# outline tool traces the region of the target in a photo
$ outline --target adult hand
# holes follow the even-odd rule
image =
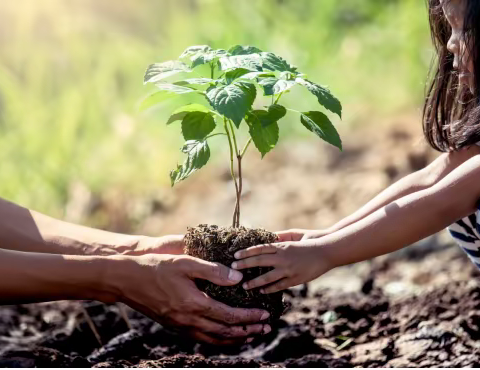
[[[194,279],[204,279],[223,286],[235,285],[241,281],[243,274],[217,263],[213,263],[185,255],[171,255],[149,254],[136,257],[124,256],[110,256],[111,265],[110,272],[106,278],[107,283],[111,285],[118,300],[125,303],[164,325],[185,333],[198,340],[217,345],[229,345],[251,341],[255,335],[267,333],[271,331],[270,325],[260,323],[269,317],[268,312],[258,309],[243,309],[230,307],[214,300],[198,289],[194,283]]]

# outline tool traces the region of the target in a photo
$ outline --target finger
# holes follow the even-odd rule
[[[290,230],[280,231],[275,234],[277,234],[279,239],[278,240],[279,242],[294,241],[300,241],[302,237],[305,233],[300,230],[296,229],[294,229]]]
[[[296,284],[291,283],[290,279],[285,278],[272,285],[262,289],[259,291],[263,294],[269,294],[278,292],[286,289],[293,286],[298,285]]]
[[[254,279],[244,283],[243,286],[244,289],[247,290],[253,289],[259,287],[269,284],[273,283],[284,278],[285,278],[285,274],[280,270],[279,269],[275,269],[271,271]]]
[[[242,280],[243,276],[241,272],[229,268],[221,264],[207,261],[192,257],[185,257],[188,262],[185,271],[189,277],[207,280],[215,284],[223,286],[229,286],[237,284]]]
[[[236,261],[232,263],[232,268],[239,270],[254,267],[263,267],[276,266],[279,262],[279,258],[274,254],[270,254],[266,255],[262,255],[248,258],[242,260]]]
[[[241,259],[258,255],[265,254],[273,254],[277,253],[277,246],[281,246],[283,244],[279,243],[272,243],[274,244],[257,245],[259,246],[250,247],[246,249],[238,251],[235,253],[234,257],[238,259]]]
[[[205,293],[206,301],[209,303],[205,307],[203,315],[204,316],[222,323],[232,325],[251,324],[255,324],[267,319],[270,315],[267,311],[258,309],[252,309],[232,308],[209,297]]]
[[[203,332],[217,336],[223,339],[246,339],[250,336],[262,334],[265,334],[271,331],[270,325],[264,324],[258,324],[239,326],[231,326],[219,323],[203,317],[197,317],[194,322],[194,326],[199,329]]]

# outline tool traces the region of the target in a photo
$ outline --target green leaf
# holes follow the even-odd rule
[[[195,92],[200,92],[192,88],[187,87],[178,85],[177,84],[161,83],[156,83],[155,85],[159,90],[171,92],[177,94],[183,94]]]
[[[279,137],[279,128],[276,122],[271,123],[266,127],[262,126],[261,119],[256,115],[258,111],[254,111],[247,114],[246,121],[249,127],[249,132],[256,147],[260,152],[262,157],[263,158],[270,150],[274,148],[278,141]]]
[[[281,105],[277,104],[273,104],[268,107],[268,120],[277,122],[278,121],[285,116],[287,112],[286,108]],[[263,121],[262,124],[263,126]]]
[[[262,59],[259,54],[251,54],[247,55],[241,55],[229,56],[223,57],[219,59],[221,70],[226,71],[239,68],[243,68],[254,72],[258,71],[262,71]]]
[[[191,46],[186,49],[185,50],[180,56],[179,59],[184,58],[191,55],[195,55],[201,53],[206,53],[213,50],[210,46],[206,45],[199,45],[195,46]]]
[[[190,140],[185,143],[182,149],[182,152],[187,154],[187,158],[182,165],[177,165],[177,169],[170,172],[171,185],[173,186],[179,182],[185,179],[204,166],[208,161],[210,157],[210,150],[207,141],[202,141]]]
[[[172,114],[167,122],[167,125],[172,123],[178,120],[183,120],[183,119],[188,113],[193,112],[201,112],[208,113],[209,109],[200,104],[190,104],[181,107],[175,110]]]
[[[228,50],[229,55],[242,55],[257,54],[262,52],[261,50],[255,47],[251,46],[249,46],[235,45]]]
[[[200,112],[196,111],[194,112],[190,112],[185,115],[182,121],[182,133],[185,140],[202,140],[206,138],[208,134],[212,132],[215,128],[215,120],[210,112]]]
[[[190,78],[192,79],[181,80],[183,81],[178,81],[173,84],[181,86],[194,85],[204,85],[214,83],[218,81],[213,79],[207,78]]]
[[[342,150],[342,145],[341,140],[338,133],[333,125],[329,119],[326,115],[320,112],[316,111],[310,111],[301,113],[301,121],[304,126],[309,130],[324,140]]]
[[[264,110],[253,110],[252,112],[260,122],[263,128],[268,126],[273,123],[277,122],[286,115],[286,108],[278,104],[274,104],[268,107],[268,111]]]
[[[260,71],[252,72],[247,69],[243,68],[237,68],[226,72],[224,80],[226,84],[230,84],[237,79],[246,79],[250,80],[261,77],[265,78],[268,77],[272,77],[276,76],[273,73]]]
[[[149,95],[141,101],[139,107],[139,111],[143,111],[148,109],[168,99],[176,97],[176,94],[169,91],[158,91],[154,93]]]
[[[290,71],[284,71],[279,74],[279,79],[288,80],[294,80],[296,76],[300,76],[302,74],[298,74]]]
[[[209,63],[221,57],[222,56],[226,56],[227,52],[226,51],[222,49],[217,49],[219,50],[213,50],[206,52],[200,52],[195,55],[191,57],[192,63],[191,68],[194,68],[201,65]]]
[[[225,80],[226,84],[231,84],[234,80],[243,76],[251,72],[250,70],[243,68],[237,68],[226,72],[225,75]]]
[[[178,61],[169,61],[162,63],[157,63],[153,64],[148,67],[144,77],[144,83],[153,82],[151,83],[157,82],[163,79],[181,72],[191,72],[191,69],[187,65],[182,62]]]
[[[242,120],[250,109],[256,97],[256,89],[254,84],[247,82],[241,82],[239,81],[229,85],[209,88],[206,95],[209,102],[213,108],[219,113],[232,120],[237,127],[238,128]]]
[[[301,84],[308,89],[311,93],[317,97],[319,103],[327,109],[332,112],[336,114],[341,118],[342,114],[342,107],[340,101],[335,97],[331,93],[328,89],[324,87],[302,78],[296,78],[297,83]]]
[[[267,96],[276,95],[287,90],[296,85],[296,82],[291,80],[285,80],[274,78],[266,78],[259,81],[259,84],[263,87],[264,91],[264,95]]]
[[[270,52],[263,52],[260,54],[262,61],[262,67],[269,70],[282,72],[286,71],[290,72],[294,72],[298,69],[291,65],[282,58]]]

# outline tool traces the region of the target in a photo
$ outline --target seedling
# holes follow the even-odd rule
[[[153,64],[148,67],[143,82],[155,84],[157,90],[142,102],[141,109],[146,109],[178,95],[199,95],[205,99],[205,104],[191,103],[175,110],[167,121],[168,125],[180,120],[182,133],[185,140],[182,150],[187,156],[184,162],[169,174],[172,186],[187,178],[205,165],[211,157],[209,141],[224,136],[229,148],[230,172],[235,187],[236,199],[232,220],[232,227],[226,228],[204,225],[189,229],[185,237],[185,253],[189,255],[229,266],[234,260],[234,252],[253,245],[276,242],[277,235],[262,229],[246,229],[240,225],[241,196],[243,188],[242,161],[252,141],[263,157],[276,146],[279,139],[279,122],[291,111],[304,127],[330,144],[342,149],[340,137],[327,115],[323,112],[314,110],[302,112],[279,104],[282,96],[297,86],[305,88],[314,95],[322,107],[341,118],[342,108],[340,103],[327,88],[313,82],[282,58],[270,52],[264,52],[255,47],[237,45],[227,50],[221,49],[215,50],[208,46],[191,46],[184,51],[177,60]],[[283,313],[282,292],[264,296],[257,290],[245,291],[240,284],[232,287],[221,287],[200,279],[196,284],[215,299],[235,307],[259,307],[270,311],[272,320],[277,318]],[[243,270],[244,280],[250,280],[269,271],[269,266]],[[241,124],[247,125],[249,136],[243,146],[239,143]],[[262,99],[265,104],[262,109],[253,108],[260,106]],[[201,74],[202,69],[207,75]]]
[[[275,147],[279,139],[279,121],[285,117],[288,111],[297,115],[302,125],[317,136],[342,150],[341,140],[334,126],[326,114],[315,110],[302,112],[280,105],[280,98],[296,86],[304,87],[317,98],[318,102],[327,110],[341,117],[342,107],[338,99],[334,97],[328,89],[309,80],[293,66],[282,58],[270,52],[264,52],[255,47],[237,45],[227,50],[221,49],[215,50],[208,46],[190,46],[180,55],[179,60],[156,63],[149,66],[144,77],[144,83],[153,83],[158,90],[146,98],[140,107],[144,110],[178,95],[191,94],[199,94],[205,97],[207,104],[188,104],[174,111],[167,122],[167,125],[180,121],[183,136],[186,141],[182,149],[187,156],[186,160],[169,174],[172,186],[184,180],[206,164],[210,158],[211,154],[208,142],[218,136],[224,136],[229,145],[230,170],[236,193],[236,200],[232,223],[233,227],[240,227],[240,203],[243,185],[242,170],[242,161],[252,141],[263,157]],[[243,146],[239,145],[236,132],[243,122],[248,126],[249,138]],[[263,109],[253,109],[254,101],[261,95],[271,98],[271,103]],[[198,66],[207,65],[209,72],[207,76],[198,75]],[[180,76],[192,75],[196,77],[178,79],[172,83],[165,80]],[[214,132],[217,127],[221,132]],[[235,175],[235,160],[237,171]]]

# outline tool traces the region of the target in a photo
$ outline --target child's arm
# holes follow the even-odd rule
[[[475,155],[480,154],[480,148],[477,146],[472,146],[463,150],[456,152],[445,153],[441,155],[428,166],[421,170],[412,173],[402,178],[384,190],[355,212],[341,220],[337,223],[329,228],[324,230],[309,230],[295,229],[279,232],[280,241],[293,241],[313,239],[325,236],[340,230],[366,217],[379,209],[400,198],[413,193],[429,188],[437,183],[454,169]]]
[[[474,212],[480,195],[480,156],[474,156],[459,166],[434,185],[429,188],[407,195],[374,212],[361,220],[334,233],[321,238],[306,241],[281,243],[252,247],[236,253],[235,257],[243,260],[235,262],[232,267],[240,269],[258,266],[273,266],[274,270],[245,284],[248,289],[272,283],[275,283],[264,290],[267,294],[309,281],[336,267],[368,259],[394,251],[418,241],[441,230],[456,221]]]

